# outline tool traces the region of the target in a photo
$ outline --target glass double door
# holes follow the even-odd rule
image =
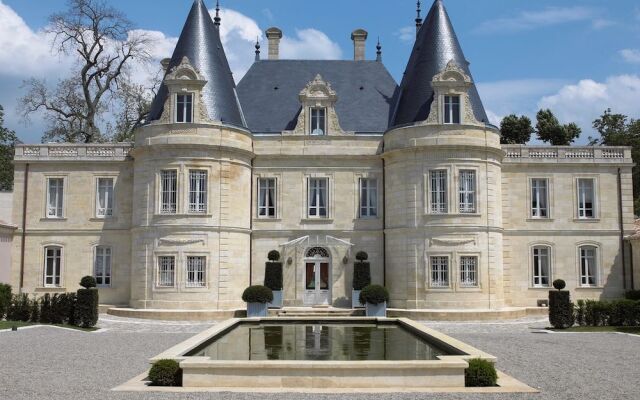
[[[305,265],[305,288],[304,305],[330,305],[330,278],[329,261],[307,261]]]

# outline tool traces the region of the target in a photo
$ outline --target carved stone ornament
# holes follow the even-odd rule
[[[476,238],[432,238],[431,241],[431,245],[450,246],[459,246],[469,244],[476,244]]]
[[[205,240],[203,239],[178,239],[162,238],[164,239],[159,239],[159,244],[164,245],[178,245],[180,246],[200,243],[205,244]]]

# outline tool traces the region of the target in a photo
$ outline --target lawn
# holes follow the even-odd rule
[[[19,327],[17,328],[28,326],[41,325],[45,326],[48,325],[66,328],[79,330],[86,331],[94,331],[99,328],[85,328],[72,325],[62,324],[48,324],[27,322],[17,321],[0,321],[0,330],[10,329],[14,326]]]
[[[584,333],[603,332],[618,332],[623,333],[636,334],[640,335],[640,327],[624,327],[602,326],[575,326],[570,328],[564,329],[556,329],[550,328],[550,330],[557,332],[580,332]]]

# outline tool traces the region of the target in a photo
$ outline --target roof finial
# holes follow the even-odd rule
[[[261,45],[260,47],[259,37],[257,37],[255,45],[255,61],[260,61],[260,51]]]
[[[416,36],[420,29],[422,26],[423,21],[421,17],[421,1],[419,0],[417,2],[417,18],[415,19],[416,25]]]
[[[220,16],[220,5],[219,0],[217,0],[216,3],[216,14],[214,18],[214,25],[218,27],[220,26],[221,19]]]
[[[382,60],[382,47],[380,43],[380,39],[378,36],[377,46],[376,44],[377,54],[376,61],[381,62]]]

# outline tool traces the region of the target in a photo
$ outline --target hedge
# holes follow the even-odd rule
[[[493,363],[486,360],[476,358],[468,361],[469,366],[465,371],[465,387],[490,387],[497,386],[497,372]]]
[[[5,317],[11,303],[12,297],[12,288],[9,284],[0,283],[0,321]]]
[[[552,326],[557,329],[565,329],[574,325],[574,314],[573,305],[570,300],[570,291],[556,290],[554,291],[549,291],[549,320]]]
[[[368,285],[362,289],[359,300],[363,304],[368,303],[376,305],[384,303],[389,301],[389,294],[386,288],[379,285]]]
[[[149,378],[153,386],[182,386],[182,372],[177,361],[168,359],[163,359],[155,362],[152,366],[149,372]]]
[[[246,289],[245,290],[242,295],[242,300],[247,303],[268,303],[273,301],[273,294],[271,289],[265,286],[255,285],[257,286],[251,286]]]
[[[591,300],[578,300],[575,309],[576,323],[582,326],[636,326],[640,325],[640,301],[628,300],[601,301]]]
[[[84,289],[78,289],[76,297],[75,313],[76,325],[87,328],[95,326],[98,320],[98,311],[99,299],[98,290],[94,288],[87,289],[83,288]]]
[[[361,290],[365,287],[371,284],[371,280],[370,265],[368,262],[361,261],[354,263],[353,284],[353,290]]]
[[[283,274],[282,263],[278,262],[267,262],[265,265],[265,271],[264,286],[271,289],[273,291],[278,291],[282,290],[283,286]]]
[[[625,299],[630,300],[640,300],[640,290],[630,290],[625,293]]]
[[[31,313],[32,303],[28,298],[27,294],[22,294],[18,295],[13,295],[11,303],[7,312],[7,320],[16,321],[29,322],[31,317]]]

